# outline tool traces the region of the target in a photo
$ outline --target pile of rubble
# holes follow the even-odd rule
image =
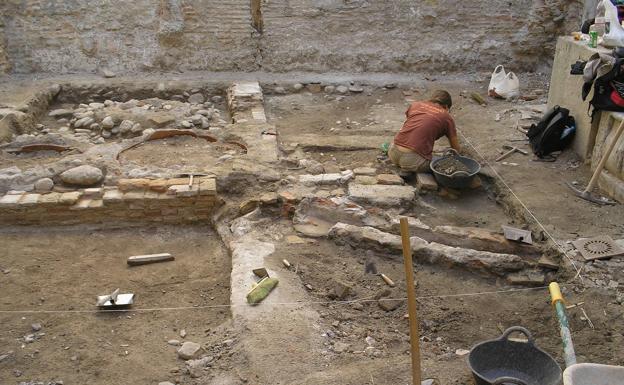
[[[124,102],[119,102],[107,100],[102,103],[96,102],[85,104],[80,104],[74,109],[55,109],[50,112],[49,116],[57,119],[58,123],[62,125],[57,132],[64,134],[71,133],[76,140],[98,144],[104,143],[106,139],[117,137],[130,137],[142,135],[145,130],[172,127],[183,129],[194,129],[215,130],[221,128],[228,123],[221,117],[221,111],[214,107],[213,102],[205,102],[202,94],[195,94],[189,97],[189,102],[153,98],[141,100],[134,99]],[[40,133],[48,133],[50,130],[39,124]]]

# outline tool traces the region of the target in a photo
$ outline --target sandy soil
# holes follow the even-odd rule
[[[151,141],[123,152],[119,158],[121,163],[131,162],[138,165],[146,165],[167,168],[187,169],[197,171],[201,170],[208,172],[216,165],[220,157],[225,155],[234,156],[243,154],[241,147],[235,145],[224,143],[210,143],[203,139],[184,136],[185,137],[176,137]]]
[[[206,227],[170,227],[166,226],[122,229],[62,228],[1,230],[0,239],[4,251],[1,263],[0,285],[2,292],[0,310],[33,310],[34,313],[0,313],[0,355],[12,352],[0,365],[0,383],[9,384],[32,380],[44,381],[61,380],[65,383],[130,384],[150,384],[175,378],[170,370],[176,367],[176,347],[166,344],[171,339],[205,342],[216,327],[229,318],[229,307],[195,311],[194,306],[229,304],[230,261],[217,236]],[[135,308],[191,307],[183,311],[108,313],[95,311],[95,296],[110,292],[118,287],[123,292],[133,292],[136,296]],[[129,268],[125,260],[129,255],[169,252],[175,256],[175,261]],[[31,343],[26,343],[23,337],[34,333],[40,337]],[[30,328],[33,323],[39,323],[43,328],[37,333]],[[36,313],[45,310],[71,311],[67,313]],[[183,328],[188,334],[184,340],[179,334]]]

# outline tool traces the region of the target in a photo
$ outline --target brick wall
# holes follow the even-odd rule
[[[215,179],[203,177],[195,179],[192,186],[188,186],[188,179],[148,180],[149,179],[121,180],[118,187],[92,188],[61,192],[37,193],[10,193],[0,198],[0,223],[7,225],[39,225],[93,223],[152,222],[173,223],[184,223],[209,220],[215,208],[219,206],[220,201],[217,195]]]
[[[489,69],[500,63],[513,67],[531,68],[551,58],[556,35],[578,28],[582,3],[563,0],[406,0],[384,1],[362,0],[300,0],[266,1],[238,0],[4,0],[0,2],[0,25],[4,24],[6,48],[13,73],[41,72],[50,73],[95,72],[105,67],[118,72],[138,72],[156,69],[253,71],[264,70],[280,72],[294,70],[325,71],[399,71]],[[0,42],[0,68],[2,68],[2,46]]]

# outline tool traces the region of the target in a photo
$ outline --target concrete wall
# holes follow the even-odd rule
[[[597,52],[607,53],[611,51],[602,47],[595,49],[589,48],[586,42],[575,41],[570,37],[560,37],[558,41],[551,76],[548,103],[549,108],[558,105],[569,109],[571,114],[575,118],[577,129],[573,145],[574,151],[583,159],[590,162],[600,119],[600,113],[592,120],[588,113],[588,103],[593,96],[593,88],[586,101],[582,100],[583,75],[570,75],[570,66],[578,60],[586,60],[593,54]]]
[[[533,68],[550,58],[556,35],[578,27],[582,3],[563,0],[392,0],[128,0],[1,0],[0,5],[0,71],[58,73],[93,72],[106,68],[119,72],[137,72],[155,70],[221,70],[244,71],[265,70],[278,72],[293,70],[326,71],[399,71],[489,69],[500,63],[513,67]],[[3,34],[8,60],[3,61]]]

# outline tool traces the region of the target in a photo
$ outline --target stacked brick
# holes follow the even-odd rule
[[[196,177],[189,186],[190,178],[160,179],[121,179],[117,187],[90,188],[64,192],[52,192],[44,194],[19,192],[7,194],[0,198],[0,223],[20,225],[98,223],[121,222],[147,222],[182,223],[208,220],[220,201],[217,195],[215,177]]]

